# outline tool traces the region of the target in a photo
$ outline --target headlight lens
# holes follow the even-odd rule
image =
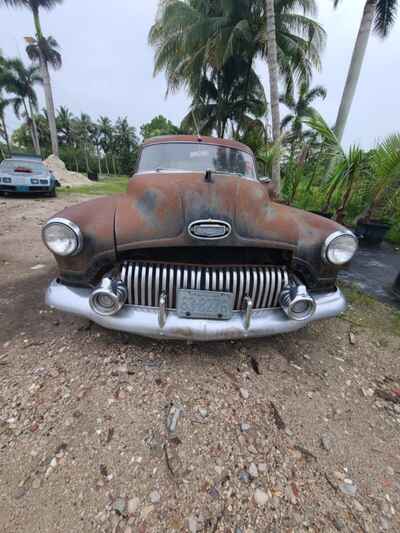
[[[339,231],[334,233],[327,238],[324,245],[322,255],[323,253],[323,260],[335,265],[343,265],[347,263],[352,259],[358,248],[358,242],[356,237],[351,233],[344,233]]]
[[[78,226],[66,219],[54,219],[49,221],[43,230],[43,240],[46,245],[55,255],[66,256],[76,255],[81,250],[83,241],[81,232]]]

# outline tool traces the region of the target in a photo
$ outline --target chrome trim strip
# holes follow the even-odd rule
[[[214,268],[211,269],[212,277],[212,290],[217,290],[217,276],[216,269]]]
[[[155,283],[155,292],[153,301],[155,307],[158,303],[157,300],[158,294],[159,296],[160,278],[160,266],[158,265],[156,266]]]
[[[153,292],[152,293],[153,285],[153,267],[154,266],[150,265],[148,271],[148,293],[147,304],[148,306],[152,306],[153,304],[153,300],[152,296]]]
[[[147,279],[148,269],[146,268],[147,269],[140,268],[140,274],[139,279],[140,279],[141,299],[141,303],[142,305],[146,305],[146,289]]]
[[[134,293],[133,302],[135,305],[139,305],[139,272],[140,268],[138,264],[137,263],[134,269]]]
[[[210,288],[210,269],[208,268],[206,268],[205,275],[205,290],[209,290]]]
[[[238,282],[238,275],[237,270],[234,266],[233,271],[233,279],[232,290],[234,297],[235,301],[234,302],[234,309],[237,309],[238,307],[238,300],[237,302],[238,296],[237,286]]]
[[[169,266],[169,291],[168,302],[168,306],[171,307],[173,306],[174,286],[174,266]]]
[[[132,273],[133,267],[132,263],[129,263],[128,272],[128,303],[131,304],[133,303],[132,298]]]
[[[264,290],[265,282],[265,270],[262,268],[258,268],[258,270],[260,278],[260,288],[257,300],[255,306],[256,308],[260,308],[262,300]]]
[[[270,271],[271,275],[271,283],[270,288],[269,297],[267,305],[268,307],[272,307],[272,303],[274,298],[275,289],[276,281],[276,274],[275,269],[273,266]]]
[[[180,319],[173,310],[168,312],[164,326],[160,329],[159,318],[159,308],[125,305],[118,314],[110,317],[103,317],[92,311],[89,304],[90,289],[68,287],[58,283],[55,279],[49,286],[46,296],[47,304],[62,311],[72,313],[89,319],[103,327],[154,338],[172,338],[184,340],[199,340],[197,341],[235,339],[247,337],[261,337],[295,331],[314,321],[333,317],[345,311],[346,303],[343,295],[340,290],[326,294],[310,294],[314,297],[316,304],[316,312],[309,320],[302,322],[292,320],[287,317],[282,309],[278,308],[274,309],[253,310],[250,327],[246,330],[243,323],[243,313],[238,311],[234,312],[232,317],[229,321]]]

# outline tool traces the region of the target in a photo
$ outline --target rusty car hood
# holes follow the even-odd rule
[[[214,174],[210,183],[206,181],[203,173],[168,173],[159,172],[133,176],[129,184],[128,193],[120,201],[117,207],[115,222],[116,243],[118,251],[126,250],[137,247],[203,244],[190,237],[188,230],[189,223],[199,220],[215,219],[229,222],[233,228],[229,238],[213,243],[217,245],[246,245],[263,246],[267,245],[278,248],[295,248],[299,239],[299,228],[294,211],[284,206],[271,202],[266,187],[256,181],[237,176]]]

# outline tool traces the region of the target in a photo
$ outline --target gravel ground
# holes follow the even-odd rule
[[[353,297],[350,310],[344,317],[313,325],[297,334],[248,341],[198,344],[164,343],[107,331],[85,321],[47,309],[43,302],[43,291],[54,272],[54,262],[40,242],[40,225],[53,213],[78,199],[71,197],[39,200],[0,198],[0,323],[0,525],[3,532],[210,532],[371,532],[400,530],[400,415],[399,320],[390,308],[360,296]]]

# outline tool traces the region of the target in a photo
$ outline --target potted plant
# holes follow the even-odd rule
[[[323,141],[327,154],[331,158],[331,163],[327,172],[327,180],[328,184],[325,202],[321,212],[313,212],[319,215],[328,218],[333,218],[343,225],[346,211],[359,180],[368,174],[369,168],[369,160],[368,156],[362,149],[357,146],[351,146],[347,152],[344,151],[335,133],[324,120],[320,114],[314,111],[306,121],[309,126],[319,134]],[[332,200],[334,196],[339,190],[340,194],[340,202],[334,213],[331,212],[332,206]]]
[[[371,168],[374,178],[374,182],[369,199],[368,204],[363,212],[357,219],[356,233],[362,240],[366,244],[377,245],[381,244],[385,237],[391,226],[390,220],[384,214],[384,207],[387,201],[388,197],[398,194],[398,190],[400,182],[400,134],[394,134],[386,138],[375,150],[371,158]]]
[[[392,291],[395,297],[400,300],[400,271],[395,281],[393,286]]]

